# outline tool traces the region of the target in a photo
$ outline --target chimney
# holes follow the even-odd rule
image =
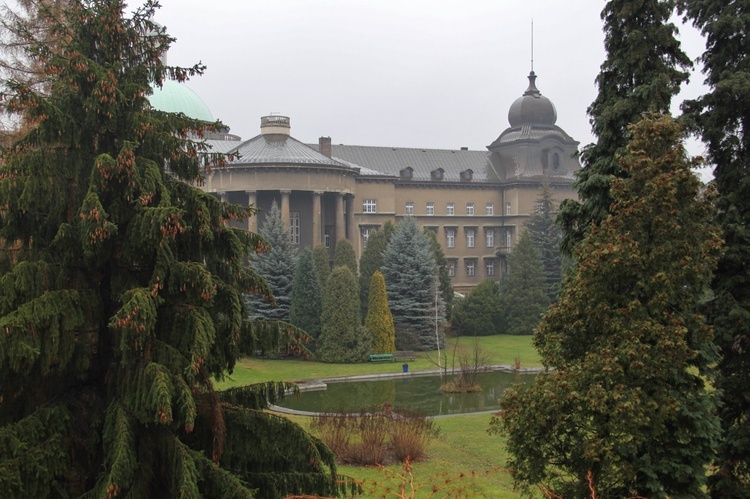
[[[319,137],[319,152],[325,156],[331,159],[332,153],[331,137]]]

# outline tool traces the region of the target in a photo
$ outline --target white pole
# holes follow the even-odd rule
[[[435,322],[436,340],[438,352],[438,366],[441,370],[441,356],[439,340],[439,333],[438,310],[438,280],[436,276],[435,287]]]

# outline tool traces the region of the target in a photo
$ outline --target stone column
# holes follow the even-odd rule
[[[314,247],[322,243],[322,220],[321,201],[322,191],[314,191],[313,194],[312,229],[313,234],[312,243]]]
[[[337,242],[342,239],[346,237],[345,221],[344,212],[344,197],[343,193],[335,193],[335,210],[336,230],[334,247]]]
[[[290,225],[290,198],[291,190],[281,190],[281,204],[280,208],[282,220],[284,224],[287,229]]]
[[[247,218],[247,230],[251,232],[258,232],[257,215],[254,215]],[[257,198],[256,191],[245,191],[247,198],[247,206],[256,206]]]
[[[355,235],[353,214],[354,212],[354,196],[348,193],[345,197],[346,209],[346,227],[347,237],[349,241],[352,245],[352,247],[356,247],[355,245],[358,238],[356,233]]]

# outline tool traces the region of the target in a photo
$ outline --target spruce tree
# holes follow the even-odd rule
[[[273,324],[247,322],[243,292],[269,293],[265,282],[244,265],[249,254],[262,246],[259,236],[235,228],[229,221],[247,219],[255,210],[223,203],[193,185],[202,179],[204,161],[215,165],[222,157],[208,153],[203,143],[189,138],[219,126],[155,111],[148,104],[151,85],[201,72],[201,66],[186,69],[165,67],[159,62],[172,40],[152,19],[157,4],[150,1],[126,17],[124,2],[116,0],[68,1],[53,15],[42,6],[36,13],[46,32],[27,28],[24,18],[6,18],[16,42],[44,76],[45,86],[13,79],[2,81],[3,111],[13,114],[26,132],[15,143],[0,150],[0,347],[0,487],[3,497],[277,497],[294,492],[328,495],[336,493],[334,455],[295,424],[260,410],[281,397],[288,386],[272,383],[217,393],[212,382],[232,370],[239,356],[297,341],[294,336]],[[52,49],[46,40],[60,40]]]
[[[333,265],[334,267],[341,266],[347,266],[355,277],[358,275],[356,255],[352,246],[347,239],[342,239],[337,242],[334,253],[334,260]]]
[[[505,333],[516,335],[532,334],[549,304],[542,260],[539,252],[535,246],[528,231],[524,230],[512,252],[508,257],[508,271],[503,284],[504,291],[503,296]]]
[[[321,320],[322,331],[317,346],[316,354],[319,361],[334,363],[351,363],[362,362],[367,358],[372,346],[372,339],[370,334],[362,324],[359,314],[358,282],[348,266],[343,265],[335,267],[332,271],[324,292],[323,309]]]
[[[326,283],[331,272],[328,249],[323,245],[317,245],[313,250],[313,259],[317,274],[321,285],[321,289],[324,290]]]
[[[705,497],[705,474],[720,432],[712,393],[705,378],[716,359],[709,326],[697,310],[722,248],[718,232],[712,225],[713,206],[701,196],[701,187],[682,148],[680,127],[668,116],[650,116],[631,128],[631,143],[621,165],[627,176],[614,182],[612,214],[592,230],[588,238],[578,247],[576,272],[567,279],[559,300],[545,316],[534,339],[544,365],[556,369],[539,375],[531,388],[507,390],[502,405],[502,417],[493,418],[491,429],[504,431],[508,437],[509,465],[520,487],[541,484],[553,494],[565,497],[588,497],[593,489],[599,497]]]
[[[550,303],[556,301],[562,279],[562,256],[560,248],[562,233],[555,221],[557,213],[555,204],[549,184],[544,183],[541,195],[537,202],[537,208],[524,227],[528,231],[534,245],[540,253],[546,284],[546,292]]]
[[[428,239],[419,229],[415,220],[410,216],[399,223],[384,254],[384,262],[382,270],[386,283],[389,304],[396,329],[396,347],[401,350],[433,350],[444,343],[444,336],[441,330],[436,338],[434,318],[435,314],[435,297],[437,274],[434,256]],[[438,312],[438,319],[442,320],[443,316]]]
[[[715,329],[715,342],[722,354],[718,367],[719,375],[715,382],[721,396],[719,412],[723,431],[723,441],[719,447],[713,475],[708,479],[712,498],[750,498],[750,399],[747,395],[750,379],[750,277],[747,264],[750,259],[750,186],[747,181],[750,174],[750,18],[750,2],[746,0],[718,2],[699,0],[682,0],[682,5],[689,17],[706,37],[706,51],[701,58],[710,92],[684,106],[686,113],[694,122],[707,147],[709,161],[715,165],[713,185],[717,188],[717,220],[723,231],[727,249],[720,260],[712,283],[713,299],[709,305],[709,318]]]
[[[485,280],[469,292],[466,297],[456,302],[454,306],[454,311],[451,322],[451,327],[460,336],[484,336],[503,333],[502,300],[499,283],[492,280]]]
[[[392,235],[395,228],[392,222],[386,221],[381,229],[371,235],[363,252],[359,262],[359,275],[360,297],[362,317],[367,317],[367,309],[369,302],[369,291],[373,274],[380,269],[383,263],[383,254]]]
[[[365,320],[365,326],[372,336],[373,342],[373,353],[378,354],[394,353],[395,349],[395,332],[393,318],[389,308],[384,277],[379,269],[372,275],[369,295],[370,303],[368,309],[368,314]]]
[[[322,289],[318,278],[313,260],[313,254],[311,249],[305,248],[299,256],[294,276],[291,299],[290,322],[306,332],[314,342],[319,337],[321,328],[320,318],[322,313]]]
[[[292,245],[287,225],[282,218],[280,209],[274,200],[271,208],[267,214],[260,232],[266,243],[266,251],[253,255],[250,261],[253,268],[257,273],[264,277],[273,294],[273,300],[269,300],[257,295],[248,295],[248,304],[251,319],[289,322],[292,299],[292,290],[297,257],[296,248]]]
[[[596,81],[599,91],[598,96],[588,109],[593,132],[598,141],[583,148],[581,159],[584,166],[575,182],[580,202],[566,199],[561,205],[559,218],[563,231],[562,249],[565,255],[572,255],[574,246],[580,242],[591,225],[601,222],[608,215],[612,199],[609,192],[612,178],[624,176],[617,157],[623,153],[628,142],[628,125],[639,121],[643,112],[669,112],[672,97],[679,92],[681,84],[687,80],[691,62],[681,49],[676,36],[678,30],[670,20],[673,13],[675,0],[609,0],[600,14],[604,24],[606,58]]]

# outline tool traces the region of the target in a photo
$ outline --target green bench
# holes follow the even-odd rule
[[[369,358],[371,362],[393,362],[394,358],[393,354],[370,354]]]

